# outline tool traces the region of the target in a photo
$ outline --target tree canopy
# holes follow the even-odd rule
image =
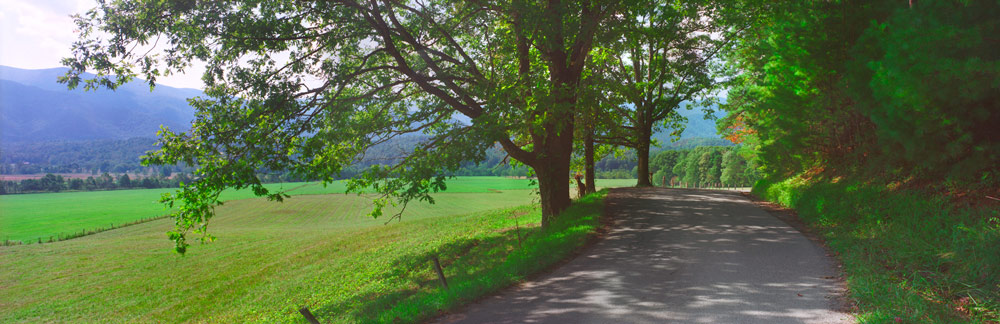
[[[595,51],[595,70],[607,97],[606,104],[615,125],[605,128],[598,141],[632,148],[637,151],[638,165],[638,186],[650,186],[649,153],[652,135],[661,127],[666,126],[673,129],[675,135],[683,131],[683,119],[676,111],[682,103],[695,101],[718,85],[711,67],[719,62],[716,57],[732,30],[726,26],[725,11],[712,1],[686,1],[682,2],[657,2],[625,13],[625,19],[633,22],[622,26],[621,36],[606,43]]]
[[[76,17],[81,39],[73,45],[73,56],[63,61],[71,70],[62,80],[72,86],[113,88],[140,75],[154,84],[157,77],[185,70],[196,60],[208,63],[203,77],[207,97],[190,100],[198,112],[190,132],[161,131],[160,150],[146,157],[145,164],[197,164],[196,180],[163,200],[171,205],[178,203],[177,228],[170,236],[184,252],[188,230],[204,235],[219,194],[224,187],[251,188],[258,194],[280,201],[284,195],[264,189],[256,174],[257,169],[284,170],[330,182],[347,166],[364,157],[367,148],[397,137],[420,133],[428,139],[393,165],[374,165],[352,181],[351,191],[370,190],[381,194],[372,215],[380,215],[382,206],[414,200],[432,201],[429,193],[446,189],[441,170],[456,170],[463,161],[482,160],[485,149],[498,142],[512,158],[531,167],[539,179],[544,224],[570,204],[568,184],[579,82],[598,30],[619,20],[621,9],[638,2],[612,1],[411,1],[249,1],[237,3],[181,1],[169,2],[126,0],[100,3],[98,7]],[[95,72],[95,78],[80,78],[84,71]]]

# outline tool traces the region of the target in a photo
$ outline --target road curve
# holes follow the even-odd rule
[[[434,320],[439,323],[812,323],[852,323],[851,316],[837,311],[837,296],[841,291],[832,262],[822,249],[791,227],[762,210],[737,193],[711,190],[623,188],[612,190],[607,199],[608,214],[615,223],[605,238],[568,263],[537,279],[483,300],[456,313]]]

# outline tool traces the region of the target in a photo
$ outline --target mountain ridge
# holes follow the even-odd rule
[[[137,79],[122,86],[114,91],[103,89],[94,91],[70,90],[55,80],[66,73],[67,68],[23,69],[0,65],[0,142],[32,142],[77,141],[115,139],[121,140],[138,137],[154,137],[161,124],[176,130],[188,130],[195,113],[185,99],[203,95],[200,90],[157,85],[151,92],[145,80]],[[686,106],[678,108],[678,113],[688,119],[679,140],[694,138],[720,138],[716,133],[714,121],[703,119],[704,113],[697,109],[690,109]],[[670,146],[672,129],[663,129],[652,136],[664,146]],[[723,117],[725,112],[715,112],[715,118]],[[91,73],[83,77],[93,77]]]
[[[70,90],[63,84],[57,83],[57,77],[65,74],[66,68],[30,70],[0,65],[0,142],[39,142],[117,139],[121,140],[137,137],[154,137],[161,125],[181,131],[189,129],[195,111],[185,99],[203,94],[200,90],[179,88],[159,85],[151,91],[144,80],[134,80],[113,91],[104,89],[92,91]]]

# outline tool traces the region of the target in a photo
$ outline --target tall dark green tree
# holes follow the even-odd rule
[[[95,179],[96,181],[96,187],[102,189],[113,189],[115,186],[114,179],[109,173],[104,173]]]
[[[85,185],[83,179],[77,178],[73,178],[68,181],[68,188],[72,190],[83,190]]]
[[[734,149],[728,151],[723,155],[722,162],[722,170],[720,178],[722,183],[728,186],[734,186],[743,185],[742,178],[743,172],[745,165],[736,150]]]
[[[65,184],[64,179],[61,175],[57,175],[49,173],[44,176],[38,180],[39,184],[39,190],[43,190],[53,192],[59,192],[65,188]]]
[[[651,158],[650,165],[650,172],[654,172],[653,180],[654,182],[661,181],[660,186],[665,186],[670,184],[670,180],[679,175],[673,172],[673,166],[677,164],[683,157],[683,153],[681,151],[671,150],[665,150],[667,151],[662,151]]]
[[[685,181],[684,176],[685,178],[686,172],[686,159],[689,154],[685,151],[680,154],[672,169],[672,173],[677,177],[678,177],[678,181],[680,185],[684,185]]]
[[[127,174],[123,174],[118,177],[118,186],[122,188],[130,188],[132,187],[132,183],[130,178]]]

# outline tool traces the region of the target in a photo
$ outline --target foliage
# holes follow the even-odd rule
[[[689,102],[707,94],[718,85],[712,71],[715,58],[725,41],[717,35],[728,31],[721,18],[717,16],[713,1],[685,1],[681,2],[654,2],[624,13],[624,20],[632,23],[622,24],[622,37],[608,42],[594,52],[595,87],[604,87],[602,107],[614,120],[598,132],[597,142],[624,146],[636,150],[640,186],[649,186],[649,156],[652,136],[664,127],[671,129],[675,139],[683,130],[684,118],[675,111],[685,102]]]
[[[844,1],[742,2],[760,8],[759,21],[725,53],[735,78],[725,106],[729,113],[718,126],[726,138],[738,141],[755,153],[746,160],[759,165],[765,176],[753,192],[793,208],[824,235],[845,264],[852,295],[860,302],[862,322],[889,322],[898,317],[905,322],[986,322],[998,319],[998,234],[995,209],[975,207],[951,199],[978,201],[1000,188],[1000,134],[994,130],[1000,122],[1000,63],[1000,3],[993,1]]]
[[[102,173],[141,173],[148,174],[154,172],[155,167],[143,167],[140,163],[139,156],[157,148],[153,145],[157,140],[150,138],[134,138],[126,140],[102,140],[80,141],[46,142],[2,142],[0,158],[0,174],[74,173],[91,173],[95,175]],[[168,168],[174,171],[182,171],[191,172],[191,168],[180,166],[161,166],[157,168]]]
[[[969,183],[997,173],[1000,166],[1000,133],[994,130],[1000,122],[1000,85],[1000,41],[1000,4],[994,1],[883,1],[865,2],[845,1],[765,3],[761,21],[728,52],[728,58],[737,77],[729,96],[727,121],[720,125],[728,135],[748,136],[759,146],[760,160],[768,175],[781,179],[813,168],[846,175],[861,170],[876,170],[866,165],[883,165],[874,176],[918,182],[945,178]]]
[[[746,168],[747,170],[746,162],[739,155],[736,150],[729,150],[723,154],[722,159],[720,181],[724,183],[732,184],[740,182],[744,182],[741,178]]]
[[[661,186],[708,187],[746,187],[756,182],[759,177],[755,164],[744,157],[753,153],[746,147],[726,147],[703,146],[692,149],[663,151],[653,156],[651,164],[651,170],[654,174],[653,179],[654,184]]]
[[[161,2],[136,0],[108,2],[75,18],[81,37],[64,63],[71,69],[61,81],[88,89],[113,88],[141,74],[152,86],[158,76],[182,70],[196,59],[209,63],[204,76],[207,97],[191,100],[197,116],[189,133],[160,132],[161,151],[147,156],[145,163],[198,165],[195,182],[163,200],[178,207],[177,229],[169,234],[180,252],[186,251],[186,234],[192,230],[205,241],[213,239],[205,231],[220,192],[226,187],[247,188],[279,202],[285,195],[265,189],[255,171],[262,168],[329,182],[365,154],[367,148],[395,137],[420,134],[430,137],[394,166],[374,165],[352,179],[352,188],[373,188],[384,196],[376,200],[372,216],[380,216],[383,207],[415,201],[434,201],[430,194],[442,190],[446,172],[457,170],[462,162],[483,160],[483,150],[499,142],[511,157],[531,167],[539,178],[543,225],[570,204],[568,182],[578,85],[599,26],[614,22],[621,7],[640,4],[636,1],[493,2],[441,1],[414,2],[342,1],[318,2],[287,1],[245,2],[235,5],[213,2]],[[135,46],[161,39],[164,55],[158,56]],[[80,75],[89,68],[97,73],[93,79]],[[471,119],[471,124],[455,119],[456,114]]]
[[[701,146],[734,146],[734,143],[725,139],[698,137],[692,138],[683,138],[677,141],[660,142],[659,148],[663,150],[677,150],[692,149]]]
[[[760,181],[752,192],[767,199],[795,209],[800,217],[825,237],[827,243],[839,256],[845,267],[849,289],[861,312],[858,316],[862,322],[889,323],[900,317],[905,323],[987,323],[1000,319],[1000,233],[1000,211],[993,206],[972,207],[952,202],[933,193],[916,190],[889,190],[883,185],[872,185],[869,179],[831,179],[794,177],[778,183]]]

